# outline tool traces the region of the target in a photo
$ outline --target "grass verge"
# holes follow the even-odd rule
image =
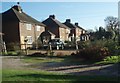
[[[2,71],[3,75],[2,79],[3,83],[6,81],[55,81],[53,82],[57,81],[61,81],[63,83],[67,83],[79,81],[113,81],[117,82],[118,81],[118,77],[114,76],[79,76],[73,75],[61,74],[48,72],[44,71],[40,71],[26,70],[17,70],[13,69],[15,70],[9,70],[5,69]]]

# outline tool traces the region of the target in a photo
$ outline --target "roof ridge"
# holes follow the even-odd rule
[[[14,11],[14,13],[19,21],[20,21],[20,19],[16,13],[17,12],[14,8],[10,8]]]
[[[67,26],[62,23],[56,19],[51,18],[59,26],[65,28],[71,29]],[[60,25],[57,22],[59,22],[59,23],[62,24]],[[57,22],[56,21],[57,21]],[[61,25],[62,25],[62,26]]]
[[[12,9],[20,22],[27,22],[36,24],[44,26],[46,26],[46,25],[39,21],[35,19],[29,15],[24,12],[22,12],[20,13],[13,8]]]

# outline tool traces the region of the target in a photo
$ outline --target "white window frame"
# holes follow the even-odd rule
[[[28,42],[27,40],[27,44],[32,44],[32,36],[27,36]]]
[[[32,24],[26,24],[26,28],[27,30],[31,30],[32,28]]]
[[[36,31],[40,31],[41,26],[36,25],[38,26],[36,26]]]

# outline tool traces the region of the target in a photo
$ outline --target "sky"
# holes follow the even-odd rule
[[[67,19],[71,19],[71,21],[74,25],[75,22],[78,22],[80,26],[87,30],[91,29],[95,29],[99,27],[100,26],[106,27],[105,26],[104,20],[107,16],[111,16],[118,17],[118,3],[116,2],[20,2],[20,6],[21,6],[24,12],[41,22],[49,17],[49,15],[53,15],[54,14],[56,19],[63,23]],[[12,6],[18,4],[15,2],[2,2],[2,11],[1,9],[0,13],[3,12],[4,12],[11,8]]]

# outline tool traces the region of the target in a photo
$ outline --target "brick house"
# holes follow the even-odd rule
[[[66,19],[66,22],[62,23],[71,28],[70,33],[71,42],[72,41],[80,41],[82,36],[83,39],[83,35],[81,35],[86,33],[86,30],[79,26],[78,23],[72,24],[70,19]],[[85,35],[84,35],[85,37],[87,36]]]
[[[48,18],[41,23],[43,23],[47,26],[46,29],[47,30],[54,34],[55,34],[55,38],[59,38],[63,40],[64,41],[68,41],[69,39],[70,28],[60,22],[56,19],[55,20],[55,15],[50,15],[49,18]]]
[[[2,14],[2,31],[5,35],[3,36],[3,40],[4,40],[6,44],[13,43],[17,43],[21,45],[20,48],[23,49],[25,48],[25,46],[21,44],[25,44],[25,40],[24,42],[25,39],[29,40],[27,42],[27,44],[32,44],[37,41],[38,38],[43,31],[45,31],[45,25],[42,23],[33,18],[25,13],[23,11],[19,5],[14,5],[13,7],[3,13]]]
[[[79,40],[79,37],[82,31],[82,29],[73,24],[72,24],[70,19],[66,19],[66,22],[62,23],[71,28],[70,33],[71,42],[72,41]]]
[[[80,39],[80,41],[85,41],[89,40],[89,36],[90,37],[86,30],[79,26],[78,23],[75,23],[75,26],[79,27],[76,29],[76,34],[79,35]],[[78,28],[79,28],[79,29],[78,30]],[[77,31],[78,31],[78,32],[77,33]]]

